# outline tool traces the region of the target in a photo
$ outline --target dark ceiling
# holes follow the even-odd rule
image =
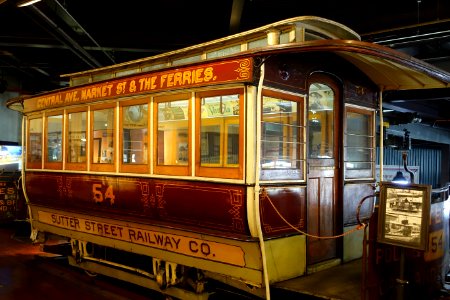
[[[233,0],[211,1],[161,0],[144,1],[74,0],[43,0],[31,6],[17,8],[17,0],[0,0],[0,79],[9,78],[8,90],[22,93],[31,94],[66,86],[67,82],[60,75],[145,57],[222,37],[295,16],[310,15],[328,18],[346,25],[360,34],[363,40],[379,43],[400,50],[450,72],[450,0],[384,0],[372,1],[352,0],[348,1],[324,0],[306,1],[284,0]],[[433,127],[450,128],[450,93],[448,88],[444,90],[430,90],[418,93],[401,92],[385,94],[385,107],[397,111],[395,118],[391,118],[391,123],[411,122],[419,120]]]

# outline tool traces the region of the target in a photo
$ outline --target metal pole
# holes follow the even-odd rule
[[[396,280],[397,286],[397,290],[396,299],[399,300],[403,300],[404,298],[405,285],[409,283],[408,282],[404,277],[405,259],[405,249],[402,247],[400,247],[400,262],[399,275],[397,279]]]

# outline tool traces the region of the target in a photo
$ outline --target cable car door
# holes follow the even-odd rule
[[[337,85],[323,77],[313,77],[313,81],[309,81],[308,126],[308,159],[307,190],[307,230],[309,234],[322,237],[335,235],[337,226],[338,194],[339,185],[338,181],[339,151],[338,142],[340,125],[338,121],[339,99],[339,91]],[[310,265],[337,258],[337,244],[336,239],[320,239],[308,236],[307,241],[307,264]]]

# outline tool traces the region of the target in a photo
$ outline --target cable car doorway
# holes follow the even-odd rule
[[[337,232],[339,204],[339,157],[340,157],[338,143],[341,125],[339,121],[340,97],[338,85],[327,76],[315,75],[310,78],[309,84],[308,127],[309,140],[308,145],[308,171],[307,178],[308,182],[307,195],[307,226],[309,234],[322,237],[335,235]],[[322,262],[338,258],[338,247],[336,239],[320,239],[309,236],[307,240],[307,262],[309,266]]]

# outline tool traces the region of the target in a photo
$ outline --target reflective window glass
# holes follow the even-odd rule
[[[301,126],[298,105],[295,101],[286,100],[265,96],[263,98],[261,144],[261,169],[283,169],[300,168],[300,163],[303,159],[301,155],[301,143],[300,139]]]
[[[63,122],[62,124],[63,116],[61,115],[51,116],[47,117],[47,162],[62,162],[62,136]]]
[[[68,113],[68,147],[67,162],[72,163],[86,163],[86,118],[87,112],[76,112],[74,113]]]
[[[122,134],[123,145],[122,162],[125,164],[147,164],[148,160],[148,144],[147,140],[148,134],[148,104],[140,104],[138,105],[127,106],[123,107],[122,122],[123,129]]]
[[[346,121],[344,151],[345,171],[345,178],[370,178],[373,176],[374,154],[374,136],[373,111],[348,107],[346,110]]]
[[[29,120],[29,144],[27,148],[28,152],[28,162],[37,163],[42,163],[42,118],[37,118]]]
[[[334,145],[333,141],[334,139],[333,135],[334,131],[334,92],[330,87],[324,84],[316,83],[310,84],[309,93],[308,118],[309,132],[309,150],[308,154],[309,158],[334,158]]]
[[[189,100],[178,100],[174,101],[169,101],[159,102],[157,106],[157,124],[158,128],[157,133],[157,165],[166,166],[182,166],[188,165],[189,156],[188,158],[189,143],[188,130],[189,125],[188,120]]]
[[[92,148],[93,152],[92,162],[95,163],[110,164],[114,163],[114,108],[109,108],[107,109],[97,110],[93,111],[93,143]]]
[[[200,149],[200,162],[201,166],[229,167],[237,167],[239,162],[239,132],[240,128],[239,119],[239,95],[226,95],[207,97],[201,99]]]

